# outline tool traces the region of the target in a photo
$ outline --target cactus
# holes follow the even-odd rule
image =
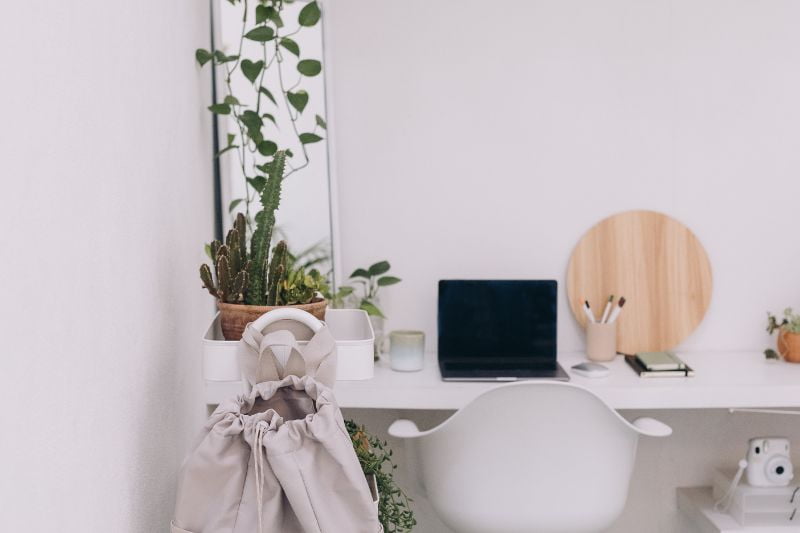
[[[200,276],[204,286],[210,294],[222,302],[231,303],[243,303],[248,289],[249,276],[248,271],[250,264],[247,255],[245,235],[246,223],[244,216],[240,213],[234,222],[234,226],[228,233],[225,240],[225,244],[215,240],[209,246],[210,255],[215,269],[216,283],[208,265],[203,263],[200,268]]]
[[[275,219],[275,213],[279,206],[282,181],[286,162],[286,151],[277,151],[274,156],[272,161],[265,167],[267,171],[267,179],[260,191],[260,201],[263,209],[255,216],[256,228],[251,238],[250,262],[249,275],[250,285],[246,295],[246,303],[253,305],[266,305],[268,298],[269,251]]]
[[[280,284],[285,278],[287,274],[288,262],[288,249],[285,241],[280,241],[273,250],[267,278],[267,296],[266,305],[278,305]]]

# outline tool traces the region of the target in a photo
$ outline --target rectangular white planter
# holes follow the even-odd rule
[[[373,378],[374,368],[373,355],[374,333],[366,311],[354,309],[327,309],[325,320],[336,342],[337,348],[337,380],[364,380]],[[217,314],[212,322],[202,341],[203,365],[203,376],[207,386],[216,386],[225,383],[241,383],[241,376],[237,359],[237,351],[238,341],[227,341],[223,338]],[[305,341],[298,341],[302,345]]]

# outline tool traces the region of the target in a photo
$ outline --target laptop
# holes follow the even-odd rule
[[[442,378],[447,381],[514,381],[524,379],[548,379],[568,381],[569,377],[556,360],[557,298],[557,282],[553,280],[440,280],[438,291],[438,358]]]

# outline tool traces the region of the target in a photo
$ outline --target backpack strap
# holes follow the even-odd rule
[[[289,375],[302,376],[306,374],[306,364],[299,346],[294,335],[286,330],[278,330],[265,335],[249,323],[244,331],[239,350],[239,362],[242,373],[251,385],[267,381],[278,381]],[[278,346],[289,348],[289,357],[283,365],[273,349]]]

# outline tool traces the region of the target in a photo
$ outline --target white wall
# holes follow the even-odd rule
[[[557,278],[561,283],[559,345],[562,350],[580,350],[584,340],[568,310],[563,283],[569,255],[583,232],[608,214],[635,208],[657,209],[675,217],[694,230],[710,254],[715,284],[711,307],[705,321],[682,349],[762,349],[767,341],[763,328],[767,310],[779,311],[791,303],[800,308],[800,276],[796,275],[800,252],[791,231],[797,220],[800,119],[800,32],[796,32],[800,3],[792,1],[694,0],[634,0],[582,1],[504,0],[489,4],[475,0],[406,1],[338,0],[328,8],[329,19],[340,205],[341,249],[344,271],[386,257],[404,282],[384,292],[389,328],[422,328],[429,334],[429,347],[435,347],[436,281],[443,277]]]
[[[435,348],[436,281],[452,277],[564,278],[569,256],[583,232],[600,219],[619,210],[646,208],[664,211],[695,230],[710,255],[715,281],[712,304],[704,323],[680,348],[698,350],[736,349],[759,350],[766,347],[765,311],[800,305],[799,246],[791,228],[797,226],[800,158],[800,31],[800,3],[789,0],[748,1],[740,0],[504,0],[490,3],[473,0],[338,0],[328,5],[337,170],[343,271],[387,257],[403,283],[385,291],[382,302],[390,319],[386,329],[419,328],[428,332],[428,348]],[[800,447],[795,420],[776,416],[748,417],[704,410],[655,413],[675,428],[672,439],[642,443],[628,508],[613,532],[689,532],[675,510],[674,487],[710,483],[712,468],[733,464],[743,455],[745,438],[761,433],[788,433]],[[562,350],[582,349],[583,337],[570,316],[562,284],[558,341]],[[397,413],[360,411],[347,413],[382,434]],[[427,518],[418,531],[440,533],[444,530]],[[422,413],[404,413],[416,419],[430,418]]]
[[[5,52],[0,96],[4,104],[0,143],[2,203],[0,210],[0,291],[4,301],[0,312],[1,354],[0,473],[0,531],[137,532],[167,531],[173,505],[177,468],[203,417],[197,342],[212,311],[212,300],[201,291],[197,273],[203,242],[213,237],[212,185],[208,71],[200,72],[193,59],[194,48],[209,45],[208,3],[189,0],[172,2],[40,1],[18,3],[0,18],[0,46]]]

